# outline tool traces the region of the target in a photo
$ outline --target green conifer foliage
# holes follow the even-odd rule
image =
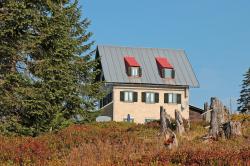
[[[250,68],[248,68],[248,70],[244,75],[244,77],[241,90],[240,93],[240,98],[237,100],[239,105],[238,110],[242,112],[244,112],[248,109],[250,109],[249,106],[250,108]]]
[[[102,96],[102,92],[100,91],[101,83],[94,81],[99,71],[95,70],[97,63],[92,56],[91,47],[94,43],[88,40],[93,35],[86,30],[90,23],[87,19],[81,20],[81,14],[78,5],[78,1],[62,0],[53,0],[39,1],[25,0],[21,1],[15,0],[2,0],[0,3],[0,21],[1,19],[0,46],[0,130],[7,132],[15,132],[23,134],[36,135],[42,132],[59,129],[72,123],[72,117],[81,114],[84,120],[88,120],[89,112],[95,108],[95,104],[98,98]]]

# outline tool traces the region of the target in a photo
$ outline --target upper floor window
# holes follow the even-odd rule
[[[177,104],[181,104],[181,94],[171,93],[164,93],[164,103],[170,103]]]
[[[139,76],[139,67],[131,67],[131,76]]]
[[[120,101],[129,102],[137,102],[137,92],[129,91],[121,91],[120,94]]]
[[[128,76],[136,77],[140,77],[142,73],[141,68],[139,64],[133,56],[126,56],[124,57],[126,70]]]
[[[160,76],[163,78],[175,78],[175,71],[172,65],[171,65],[166,57],[156,57],[156,61],[159,71]]]
[[[175,76],[175,71],[172,69],[165,68],[163,69],[162,70],[162,78],[174,78],[175,77],[174,74]]]
[[[151,92],[142,92],[142,102],[149,103],[158,103],[159,101],[159,93]]]

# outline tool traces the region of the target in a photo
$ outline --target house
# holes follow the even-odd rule
[[[138,123],[143,123],[160,119],[160,106],[164,107],[169,115],[174,118],[174,111],[177,109],[181,111],[182,117],[189,120],[189,88],[200,87],[191,65],[184,50],[152,48],[136,48],[128,47],[110,46],[98,45],[96,52],[96,58],[100,59],[100,63],[99,67],[102,71],[98,78],[103,81],[105,81],[105,87],[108,93],[106,97],[101,100],[99,106],[102,111],[102,116],[109,116],[114,121],[130,121]]]
[[[189,119],[191,122],[204,121],[204,115],[203,117],[204,110],[200,108],[196,107],[192,105],[189,105]]]

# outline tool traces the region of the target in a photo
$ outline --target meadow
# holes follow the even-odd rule
[[[130,123],[106,122],[104,123],[96,123],[76,125],[72,125],[58,132],[47,133],[36,137],[14,136],[6,136],[0,135],[0,165],[70,165],[74,166],[83,165],[102,165],[106,166],[111,165],[197,165],[250,165],[250,122],[243,123],[243,137],[239,137],[228,140],[208,141],[204,141],[202,138],[208,131],[203,127],[207,124],[201,123],[192,123],[190,130],[181,137],[178,136],[179,140],[179,148],[170,150],[165,147],[163,137],[159,134],[160,128],[158,122],[153,122],[143,125]]]

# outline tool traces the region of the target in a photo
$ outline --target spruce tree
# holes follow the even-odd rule
[[[1,2],[1,17],[3,21],[0,26],[5,30],[0,36],[2,49],[1,55],[0,96],[0,113],[2,124],[2,130],[8,131],[12,131],[24,134],[36,135],[42,132],[50,130],[56,130],[66,126],[72,122],[72,117],[81,114],[84,120],[88,120],[89,112],[95,108],[96,101],[103,93],[100,91],[101,83],[95,82],[95,78],[99,71],[95,69],[97,62],[93,60],[91,48],[94,42],[89,42],[89,38],[93,35],[86,30],[90,23],[88,19],[81,20],[81,12],[78,6],[78,1],[62,0],[33,1],[27,0],[21,2],[16,0]],[[18,31],[14,33],[13,25],[16,25]],[[8,64],[13,64],[9,69]],[[10,22],[14,20],[14,23]]]
[[[248,68],[248,70],[244,75],[243,83],[242,84],[241,88],[242,88],[240,92],[240,98],[237,100],[239,105],[238,109],[240,112],[244,112],[248,109],[250,109],[249,106],[250,108],[250,68]]]

